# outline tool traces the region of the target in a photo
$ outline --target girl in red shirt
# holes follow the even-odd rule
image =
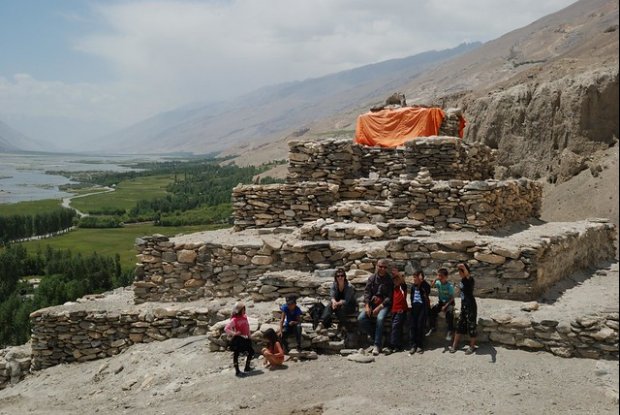
[[[248,372],[251,371],[250,363],[254,353],[250,336],[250,329],[248,320],[245,311],[245,306],[242,302],[238,302],[234,306],[231,318],[229,322],[225,327],[225,332],[232,338],[230,344],[231,349],[233,352],[233,362],[236,376],[242,377],[246,374],[240,371],[238,360],[240,353],[246,352],[247,354],[246,362],[244,372]]]

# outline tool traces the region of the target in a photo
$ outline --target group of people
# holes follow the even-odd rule
[[[428,283],[422,270],[414,270],[410,290],[405,280],[405,276],[394,265],[390,270],[388,260],[378,260],[374,274],[368,278],[364,294],[364,308],[357,317],[361,331],[372,338],[373,345],[372,354],[377,355],[383,350],[383,333],[385,318],[392,315],[390,339],[390,345],[395,351],[404,350],[403,335],[405,321],[409,320],[410,354],[424,353],[425,337],[436,330],[438,314],[444,311],[448,327],[446,338],[451,344],[447,349],[453,354],[458,348],[462,335],[468,334],[471,342],[464,353],[472,354],[476,347],[477,325],[477,307],[474,295],[474,281],[467,263],[458,263],[457,269],[461,278],[459,283],[461,303],[461,310],[456,331],[454,325],[455,290],[452,283],[448,281],[449,271],[444,268],[440,268],[432,285]],[[430,300],[431,286],[437,288],[438,302],[432,306]],[[409,291],[409,304],[406,300]]]
[[[364,305],[358,317],[359,330],[372,338],[372,355],[379,355],[383,350],[383,332],[386,318],[391,315],[390,345],[394,351],[404,351],[403,332],[409,320],[409,354],[424,353],[425,337],[436,331],[438,315],[444,311],[447,322],[446,341],[452,342],[448,349],[453,354],[458,348],[462,335],[468,334],[470,341],[465,353],[472,354],[476,346],[477,305],[474,295],[474,281],[467,263],[459,263],[456,267],[461,278],[459,283],[461,304],[461,311],[456,329],[454,325],[455,292],[453,284],[448,281],[449,271],[443,267],[438,270],[435,280],[429,285],[422,270],[414,270],[412,277],[412,285],[408,286],[405,275],[395,266],[390,267],[388,260],[382,259],[377,262],[375,273],[369,277],[364,290]],[[278,331],[270,328],[263,333],[266,346],[261,351],[266,368],[274,368],[283,364],[288,346],[287,337],[295,336],[297,349],[301,350],[302,340],[301,311],[294,296],[289,296],[280,308],[281,314]],[[250,329],[243,302],[239,302],[234,305],[231,319],[224,329],[231,339],[230,346],[233,353],[233,362],[236,376],[242,377],[252,370],[250,363],[254,355],[250,334]],[[355,290],[348,280],[344,268],[337,268],[330,291],[330,300],[320,317],[316,330],[320,332],[331,327],[334,313],[341,324],[346,317],[357,310]],[[240,370],[238,361],[240,353],[247,353],[244,371]],[[431,286],[437,289],[438,302],[432,305],[430,300]]]

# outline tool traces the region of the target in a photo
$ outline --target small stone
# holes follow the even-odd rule
[[[520,308],[523,311],[530,312],[535,311],[539,309],[539,303],[535,301],[530,301],[532,302],[527,302],[522,304]]]
[[[358,353],[354,353],[347,356],[347,359],[354,362],[361,363],[370,363],[375,361],[375,358],[372,356]]]

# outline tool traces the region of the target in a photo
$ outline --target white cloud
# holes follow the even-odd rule
[[[406,56],[429,50],[453,47],[464,41],[490,40],[569,4],[571,0],[519,0],[500,2],[493,0],[443,1],[365,0],[263,0],[165,1],[146,0],[121,2],[100,2],[94,6],[92,19],[100,22],[98,33],[86,33],[74,42],[74,48],[100,58],[103,64],[112,67],[118,79],[114,83],[100,84],[46,82],[23,75],[0,79],[0,114],[21,112],[49,116],[57,114],[78,119],[107,121],[114,127],[135,121],[150,114],[192,101],[209,101],[235,95],[263,85],[317,76],[387,59]],[[79,15],[67,14],[72,19],[80,19]]]

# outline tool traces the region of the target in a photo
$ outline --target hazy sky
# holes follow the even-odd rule
[[[139,121],[156,113],[194,102],[208,102],[238,95],[264,85],[318,76],[388,59],[408,56],[424,51],[451,48],[465,41],[488,41],[571,4],[574,0],[470,0],[466,1],[444,0],[206,0],[202,1],[56,0],[0,0],[0,119],[31,137],[66,144],[100,136]]]

